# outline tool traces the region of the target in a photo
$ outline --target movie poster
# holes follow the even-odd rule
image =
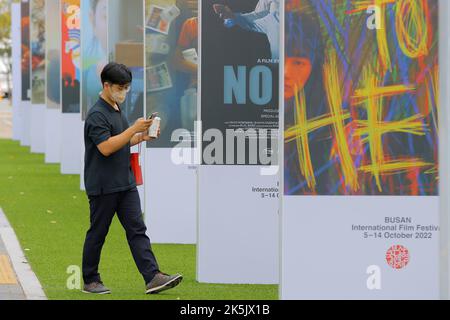
[[[369,195],[432,196],[438,194],[439,165],[438,160],[438,121],[439,115],[438,92],[439,85],[438,44],[438,0],[400,1],[380,1],[378,6],[372,5],[367,1],[345,1],[286,0],[285,39],[285,79],[284,98],[285,102],[284,163],[285,195]]]
[[[101,73],[108,60],[107,53],[108,33],[107,29],[108,25],[108,0],[81,0],[82,10],[82,71],[82,95],[81,99],[82,119],[84,120],[88,111],[97,101],[102,90],[101,77]]]
[[[110,61],[114,61],[125,65],[131,70],[133,80],[125,101],[121,106],[122,110],[131,126],[137,119],[144,116],[144,24],[143,11],[144,5],[142,0],[109,0],[109,11],[108,15],[109,21],[108,47]],[[120,25],[115,22],[121,20]],[[122,14],[127,11],[127,15]]]
[[[80,0],[61,0],[61,33],[62,37],[61,50],[62,50],[61,59],[61,82],[62,88],[61,92],[62,108],[63,113],[80,113],[80,78],[81,74],[80,69],[81,64],[80,33]]]
[[[31,61],[30,38],[30,4],[28,0],[22,0],[21,5],[21,66],[22,88],[21,96],[23,101],[31,101]]]
[[[130,125],[135,124],[136,120],[144,116],[144,66],[130,66],[129,69],[131,70],[133,79],[130,91],[127,95],[127,97],[125,101],[121,107],[124,113],[127,118]],[[143,49],[143,43],[140,47]]]
[[[221,1],[205,0],[202,4],[202,28],[201,115],[203,134],[203,164],[214,165],[277,165],[277,144],[279,123],[278,114],[279,53],[280,29],[280,4],[278,0]]]
[[[147,104],[146,108],[147,116],[154,112],[158,112],[158,115],[161,119],[161,138],[148,143],[148,147],[167,148],[172,147],[177,144],[178,140],[172,142],[172,133],[178,129],[184,129],[186,135],[182,138],[193,142],[194,123],[197,119],[198,45],[198,1],[188,0],[145,0],[145,48],[146,68],[145,72]]]
[[[46,37],[46,76],[47,98],[46,100],[47,108],[52,109],[59,109],[61,105],[60,96],[61,81],[60,66],[61,44],[61,36],[60,29],[61,31],[60,14],[60,0],[46,0],[46,30],[51,30],[52,36]]]
[[[31,78],[32,96],[31,98],[32,104],[45,104],[45,44],[46,40],[45,25],[45,0],[31,0],[31,50],[32,54],[31,65]]]

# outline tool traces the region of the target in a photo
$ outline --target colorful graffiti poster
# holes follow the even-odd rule
[[[52,36],[46,38],[46,76],[47,98],[46,100],[47,108],[52,109],[59,109],[61,106],[60,96],[61,82],[60,66],[61,44],[61,39],[60,6],[60,0],[46,0],[46,30],[52,30]]]
[[[45,0],[31,0],[31,50],[32,54],[31,65],[31,82],[32,94],[31,98],[32,104],[45,104],[45,44],[46,40],[45,25]]]
[[[82,92],[81,102],[82,110],[82,119],[85,119],[86,115],[89,110],[97,101],[102,88],[100,75],[103,68],[107,63],[107,39],[108,35],[107,30],[108,22],[107,18],[108,6],[108,0],[82,0],[81,4],[83,9],[82,14]]]
[[[184,138],[191,140],[194,130],[194,123],[197,117],[198,30],[198,1],[182,0],[145,0],[145,50],[146,68],[145,73],[147,105],[146,109],[148,115],[156,111],[161,119],[161,137],[147,145],[148,147],[165,148],[172,147],[179,142],[171,140],[172,134],[176,129],[184,129],[187,133]]]
[[[280,4],[278,0],[232,1],[223,1],[207,0],[202,2],[201,105],[201,114],[203,138],[220,131],[224,143],[218,151],[211,141],[203,141],[203,163],[210,165],[276,165],[278,160],[276,141],[279,127],[279,74]],[[217,158],[216,154],[224,154]]]
[[[21,1],[21,72],[22,84],[21,97],[23,101],[30,101],[31,97],[31,61],[30,38],[30,3],[26,0]]]
[[[438,88],[439,84],[438,63],[438,0],[357,1],[287,0],[285,4],[285,49],[284,98],[285,103],[284,162],[285,195],[374,195],[425,196],[438,194]]]
[[[61,5],[61,33],[62,37],[61,50],[61,93],[62,113],[80,113],[80,68],[81,62],[80,51],[80,0],[62,0]]]

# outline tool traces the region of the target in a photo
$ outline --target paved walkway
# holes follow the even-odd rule
[[[9,104],[8,100],[2,99],[4,100],[0,100],[0,139],[3,138],[11,138],[12,136],[12,108]]]
[[[45,300],[46,297],[38,280],[27,261],[16,236],[1,208],[0,209],[0,300]]]
[[[0,233],[0,300],[25,300],[26,298],[25,292],[19,282],[4,242],[1,235],[1,230]],[[0,138],[11,138],[12,128],[12,110],[8,100],[0,100]],[[5,225],[0,223],[0,228],[5,228]]]
[[[0,300],[25,300],[26,298],[25,294],[21,286],[18,281],[10,259],[5,246],[0,236]]]

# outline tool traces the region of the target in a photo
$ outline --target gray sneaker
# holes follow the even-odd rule
[[[92,282],[94,283],[86,284],[85,284],[83,289],[82,291],[83,293],[102,294],[110,294],[111,292],[109,289],[104,286],[102,282]]]
[[[155,275],[155,277],[147,284],[146,289],[146,294],[156,294],[161,292],[175,287],[181,282],[183,278],[181,274],[169,275],[160,272]]]

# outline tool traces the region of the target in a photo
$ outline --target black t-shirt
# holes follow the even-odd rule
[[[104,99],[100,98],[87,114],[84,129],[85,153],[85,159],[84,178],[86,191],[88,196],[107,194],[129,190],[136,186],[135,178],[130,165],[130,143],[108,157],[102,155],[97,146],[111,137],[118,135],[125,131],[129,126],[128,122],[125,116],[121,111],[117,111],[109,104]]]

